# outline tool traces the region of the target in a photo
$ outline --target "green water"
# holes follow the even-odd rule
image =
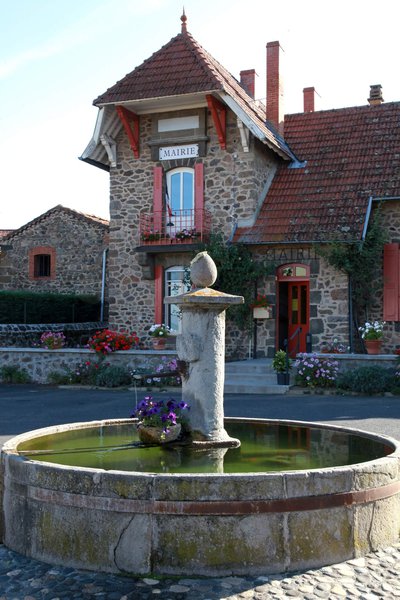
[[[226,428],[230,436],[241,440],[240,448],[195,451],[189,447],[176,445],[144,446],[139,442],[135,424],[115,424],[99,427],[71,430],[33,439],[18,445],[18,452],[30,459],[72,466],[89,467],[110,470],[135,471],[153,473],[210,473],[214,472],[235,473],[268,472],[308,469],[347,465],[375,459],[391,453],[394,449],[384,444],[360,435],[355,435],[331,429],[297,426],[254,421],[248,422],[227,423]]]

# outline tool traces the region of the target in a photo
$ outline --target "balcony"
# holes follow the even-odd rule
[[[162,251],[170,250],[174,250],[177,245],[181,246],[181,250],[187,249],[183,246],[191,246],[208,240],[210,235],[211,227],[211,217],[209,212],[203,209],[200,210],[195,209],[191,210],[178,210],[169,215],[164,212],[142,213],[139,218],[139,248],[146,247],[146,251],[151,250],[147,247],[153,246],[155,252],[160,246]]]

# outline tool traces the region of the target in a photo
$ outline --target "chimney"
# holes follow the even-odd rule
[[[370,85],[370,95],[368,99],[369,104],[372,106],[376,106],[382,104],[384,101],[382,94],[382,87],[379,83],[375,85]]]
[[[280,77],[280,58],[282,49],[278,41],[277,41],[267,43],[266,49],[267,57],[267,84],[266,117],[277,129],[283,136],[284,121],[283,98],[283,82]]]
[[[316,92],[314,87],[308,87],[303,89],[303,104],[304,108],[303,109],[304,113],[309,112],[314,112],[315,110],[315,100]]]
[[[256,73],[254,68],[249,70],[244,70],[240,71],[240,82],[242,86],[248,94],[250,96],[254,99],[255,95],[255,75]]]

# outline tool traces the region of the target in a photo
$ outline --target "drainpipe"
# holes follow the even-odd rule
[[[100,317],[100,318],[101,323],[104,319],[104,313],[105,293],[106,271],[106,261],[108,250],[108,248],[107,248],[103,250],[102,261],[102,270],[101,291],[101,296]]]

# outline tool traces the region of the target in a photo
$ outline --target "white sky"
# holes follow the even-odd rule
[[[0,0],[1,17],[0,28],[0,229],[17,228],[58,204],[108,219],[108,174],[78,160],[92,135],[97,114],[92,100],[141,63],[179,32],[183,0]],[[316,110],[367,104],[370,84],[382,84],[385,101],[400,101],[400,79],[399,75],[400,41],[399,29],[400,5],[399,0],[284,0],[184,0],[189,30],[198,42],[238,78],[241,69],[255,68],[259,76],[256,85],[256,97],[265,99],[265,44],[278,39],[284,51],[285,113],[302,112],[304,87],[314,86],[319,94]]]

